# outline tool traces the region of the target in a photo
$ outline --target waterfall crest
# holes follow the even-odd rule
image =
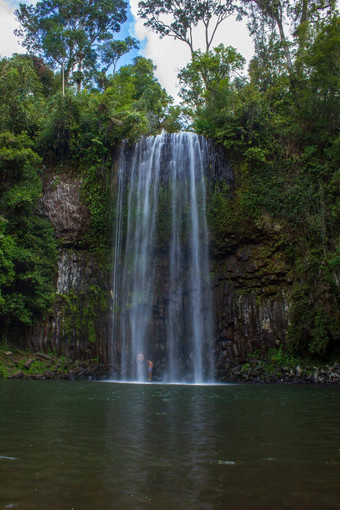
[[[133,148],[124,143],[120,153],[117,176],[113,266],[113,319],[111,351],[113,374],[124,380],[145,380],[144,370],[138,372],[137,355],[143,351],[145,363],[148,359],[153,361],[155,378],[170,382],[192,382],[199,383],[213,380],[212,300],[209,277],[208,235],[206,215],[206,172],[208,165],[208,147],[205,139],[193,133],[161,134],[142,139]]]

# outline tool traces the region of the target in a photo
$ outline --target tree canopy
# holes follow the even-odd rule
[[[181,88],[179,94],[183,101],[187,112],[190,111],[190,115],[197,118],[198,112],[205,108],[219,90],[224,89],[228,94],[231,87],[232,78],[235,78],[235,72],[239,75],[245,63],[245,59],[232,47],[226,47],[222,44],[207,53],[203,53],[200,51],[194,52],[192,61],[183,69],[179,72],[179,77]]]
[[[50,0],[38,2],[35,6],[21,3],[15,13],[22,27],[15,32],[23,39],[22,44],[29,52],[43,57],[54,67],[64,70],[66,86],[72,76],[79,89],[83,82],[93,76],[97,67],[103,63],[104,68],[115,63],[116,59],[137,43],[130,38],[123,45],[112,44],[115,33],[119,32],[122,23],[126,21],[126,13],[127,5],[124,0]]]
[[[250,32],[254,37],[255,43],[258,49],[262,48],[269,43],[272,47],[274,45],[283,52],[286,68],[292,74],[292,69],[294,57],[302,54],[314,32],[321,23],[331,17],[336,8],[336,0],[318,0],[312,1],[298,0],[294,1],[290,0],[241,0],[248,13],[248,25]]]

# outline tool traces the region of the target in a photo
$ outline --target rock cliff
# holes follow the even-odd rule
[[[106,361],[108,357],[108,340],[110,336],[110,311],[111,305],[109,268],[97,260],[84,240],[86,232],[89,227],[90,214],[81,197],[82,178],[70,172],[63,173],[49,173],[45,176],[43,184],[43,194],[40,205],[40,213],[49,218],[54,228],[59,245],[58,265],[55,277],[56,298],[54,307],[47,319],[42,323],[37,324],[28,332],[26,341],[33,351],[51,351],[74,359],[91,359],[96,358]]]
[[[98,359],[104,362],[110,362],[112,301],[110,293],[111,285],[110,264],[103,263],[84,240],[89,227],[90,215],[81,193],[82,179],[71,172],[54,173],[49,171],[44,178],[40,212],[52,221],[59,244],[59,259],[55,278],[56,298],[54,308],[44,322],[37,324],[27,333],[26,344],[34,351],[54,352],[65,355],[73,359]],[[212,256],[210,284],[213,292],[214,336],[217,369],[222,376],[235,362],[243,361],[248,353],[259,351],[285,343],[289,314],[289,300],[290,272],[283,258],[280,245],[277,241],[280,233],[280,226],[264,220],[255,227],[255,234],[250,238],[241,236],[223,252]],[[166,348],[163,338],[169,271],[167,262],[160,254],[156,273],[158,294],[152,317],[153,349],[157,353],[156,366],[161,367]],[[233,187],[233,174],[229,165],[223,165],[219,163],[211,166],[211,179],[216,182],[226,180]],[[114,343],[115,354],[119,353],[119,345]],[[215,155],[215,161],[222,155]],[[107,258],[110,263],[110,253]]]

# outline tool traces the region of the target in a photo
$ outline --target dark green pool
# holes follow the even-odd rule
[[[277,510],[340,509],[340,388],[307,386],[193,386],[141,385],[88,382],[26,381],[0,381],[0,509],[11,508],[26,510],[85,510],[150,508],[163,510],[182,509]]]

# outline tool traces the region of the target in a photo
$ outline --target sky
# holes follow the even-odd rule
[[[144,27],[143,21],[137,17],[138,7],[138,0],[130,0],[128,20],[121,31],[120,39],[130,35],[141,41],[140,51],[131,53],[122,60],[120,64],[127,64],[134,57],[139,54],[151,59],[157,67],[155,74],[166,91],[176,99],[178,92],[177,75],[179,70],[190,61],[190,53],[187,45],[170,37],[160,39],[159,36]],[[0,57],[10,57],[14,52],[21,53],[25,51],[19,43],[18,39],[14,34],[14,29],[19,27],[13,14],[20,1],[13,0],[0,0]],[[253,53],[253,44],[248,34],[245,22],[237,22],[229,17],[219,28],[213,45],[216,46],[221,43],[233,46],[249,61]],[[198,26],[195,35],[197,43],[196,50],[200,47],[200,39],[203,44],[203,32]],[[34,0],[29,2],[21,1],[21,3],[36,4]]]

